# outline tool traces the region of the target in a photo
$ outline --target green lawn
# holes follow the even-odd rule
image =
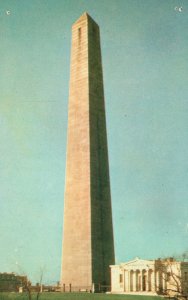
[[[39,300],[161,300],[162,298],[158,296],[150,296],[130,295],[122,295],[100,294],[79,293],[43,293],[42,295],[41,293]],[[28,300],[27,294],[23,293],[24,294],[12,293],[0,293],[0,300]],[[32,300],[36,300],[36,296],[34,293],[32,296]]]

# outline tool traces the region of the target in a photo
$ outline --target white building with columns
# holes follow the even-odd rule
[[[188,290],[188,262],[181,262],[177,261],[172,258],[165,259],[149,260],[145,260],[137,258],[136,259],[128,262],[110,266],[111,270],[111,293],[119,293],[158,294],[181,294],[179,293],[187,294]]]

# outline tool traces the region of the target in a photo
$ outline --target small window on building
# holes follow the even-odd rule
[[[171,273],[169,271],[167,274],[167,281],[170,281],[171,279]]]
[[[120,274],[119,277],[119,282],[122,283],[123,283],[123,274]]]
[[[184,274],[184,279],[187,280],[188,279],[188,275],[186,271]]]
[[[78,37],[81,38],[81,28],[82,27],[78,28]]]

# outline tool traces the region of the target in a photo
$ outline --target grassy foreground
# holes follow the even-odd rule
[[[130,295],[122,295],[100,294],[79,293],[44,293],[40,295],[39,300],[158,300],[162,298],[158,296],[150,296]],[[27,294],[23,293],[24,294],[12,293],[0,293],[0,300],[28,300]],[[36,300],[36,296],[34,293],[32,296],[32,300]]]

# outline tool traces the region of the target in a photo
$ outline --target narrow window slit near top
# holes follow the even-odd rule
[[[78,37],[80,40],[81,36],[81,28],[78,28]]]

